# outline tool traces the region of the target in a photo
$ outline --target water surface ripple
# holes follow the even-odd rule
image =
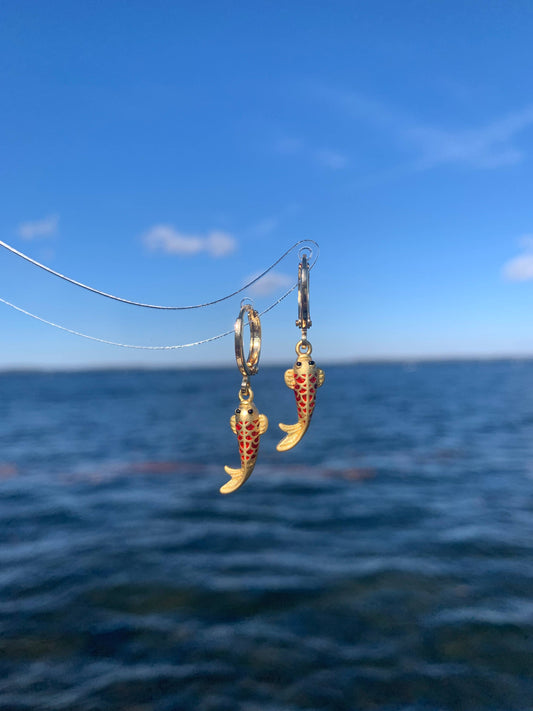
[[[254,385],[256,402],[271,420],[254,474],[241,491],[223,498],[217,490],[227,479],[222,465],[237,466],[237,446],[227,422],[235,406],[238,378],[233,370],[0,374],[0,517],[0,706],[1,710],[108,711],[226,711],[488,710],[533,709],[533,562],[533,362],[462,363],[329,367],[306,441],[283,456],[274,449],[281,436],[276,423],[293,421],[296,409],[278,368],[263,368]]]

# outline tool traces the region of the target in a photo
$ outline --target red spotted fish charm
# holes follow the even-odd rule
[[[248,397],[239,394],[240,403],[230,421],[231,430],[237,435],[241,464],[240,468],[231,468],[225,465],[225,471],[232,478],[219,491],[224,494],[232,493],[243,485],[253,472],[258,453],[260,438],[268,429],[268,418],[259,412],[253,401],[253,392],[249,387],[246,393]]]
[[[294,390],[298,416],[298,423],[291,425],[279,424],[280,429],[287,434],[277,446],[277,451],[285,451],[294,447],[302,438],[309,427],[316,401],[316,390],[323,385],[325,377],[324,371],[317,367],[315,363],[311,358],[311,344],[307,341],[301,341],[296,345],[297,360],[293,368],[286,371],[284,376],[287,387]]]

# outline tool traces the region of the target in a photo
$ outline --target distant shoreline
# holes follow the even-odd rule
[[[192,364],[167,366],[130,364],[113,364],[61,366],[57,365],[29,366],[7,366],[0,369],[0,375],[21,374],[81,373],[116,372],[167,372],[200,370],[213,371],[234,369],[234,364]],[[366,366],[420,366],[436,364],[487,363],[514,363],[533,362],[533,355],[492,355],[438,356],[415,356],[380,358],[364,358],[341,361],[326,361],[319,363],[325,368],[332,368]],[[288,367],[287,361],[282,362],[262,364],[262,369],[279,369]]]

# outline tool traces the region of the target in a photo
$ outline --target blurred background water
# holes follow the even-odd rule
[[[0,708],[93,711],[130,710],[267,711],[384,709],[533,709],[532,642],[533,620],[533,362],[504,361],[342,366],[328,367],[310,431],[297,449],[282,455],[274,449],[281,436],[277,422],[295,422],[295,405],[280,368],[263,368],[253,383],[257,405],[270,419],[254,474],[241,490],[224,498],[217,491],[227,479],[222,466],[239,464],[236,440],[229,427],[240,381],[237,369],[52,373],[7,373],[0,376],[0,516]]]

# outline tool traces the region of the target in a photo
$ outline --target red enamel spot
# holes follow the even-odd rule
[[[311,379],[310,377],[310,382],[313,383],[317,382],[316,381],[316,377],[314,375]]]
[[[305,377],[301,376],[302,377],[296,378],[296,381],[301,384],[303,384],[305,381]]]
[[[246,430],[250,431],[254,429],[254,425],[251,423],[246,426]]]
[[[242,424],[241,423],[237,423],[236,425],[236,429],[239,430],[242,428]]]

